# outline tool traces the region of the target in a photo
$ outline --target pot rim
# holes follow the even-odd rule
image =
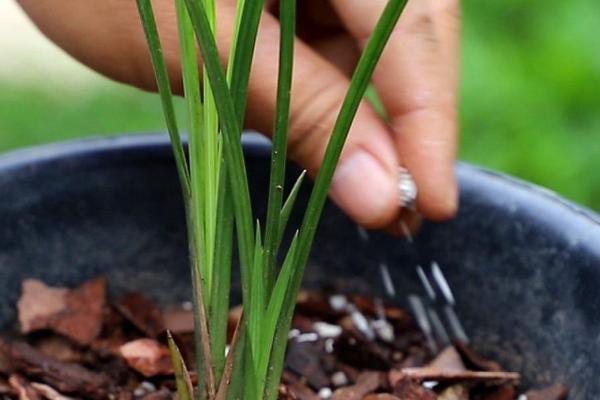
[[[600,215],[589,209],[564,198],[551,190],[506,174],[463,162],[456,162],[456,170],[460,185],[461,197],[466,196],[474,197],[477,201],[494,204],[508,210],[511,214],[524,213],[533,217],[553,230],[563,231],[571,243],[579,245],[584,241],[593,246],[595,251],[600,255]],[[79,158],[89,156],[101,156],[102,154],[143,149],[163,153],[166,158],[172,154],[163,151],[170,145],[168,135],[164,133],[152,132],[150,133],[132,133],[120,135],[92,137],[32,146],[6,152],[0,155],[0,175],[5,175],[17,170],[36,164],[44,164],[68,158]],[[267,157],[270,152],[270,140],[256,132],[246,132],[242,138],[245,149],[251,154]],[[578,235],[568,235],[574,230]]]

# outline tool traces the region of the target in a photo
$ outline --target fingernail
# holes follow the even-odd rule
[[[359,223],[368,225],[377,223],[389,216],[390,210],[398,207],[397,177],[393,176],[372,154],[366,151],[359,150],[340,161],[332,182],[331,195],[335,202]]]

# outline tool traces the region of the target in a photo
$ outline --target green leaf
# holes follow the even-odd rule
[[[279,221],[278,234],[278,240],[277,248],[279,248],[281,242],[296,200],[303,181],[306,175],[306,170],[303,170],[295,182],[281,210],[281,213]]]
[[[190,221],[194,228],[194,236],[198,254],[206,254],[206,237],[203,224],[204,214],[202,196],[204,184],[204,175],[202,165],[202,142],[200,138],[202,121],[202,105],[200,101],[200,91],[199,76],[196,50],[191,23],[183,0],[175,0],[180,43],[184,92],[186,102],[189,130],[188,136],[189,140],[191,193],[190,212]],[[198,272],[203,277],[202,284],[207,305],[210,305],[210,288],[211,278],[206,263],[202,264],[199,260],[197,265],[204,270]]]
[[[227,171],[224,166],[220,169],[218,205],[216,227],[215,253],[214,264],[215,271],[211,297],[212,301],[209,311],[209,323],[211,335],[215,374],[216,381],[220,381],[225,362],[224,358],[227,336],[228,320],[227,316],[230,304],[232,260],[233,230],[234,221],[231,207],[231,200],[227,194],[228,183],[225,175]]]
[[[180,181],[184,196],[184,201],[188,202],[191,195],[189,171],[179,131],[177,125],[173,103],[171,86],[169,76],[164,58],[153,11],[150,0],[137,0],[138,9],[143,25],[151,56],[152,63],[161,100],[164,115],[172,146]]]
[[[185,365],[185,363],[177,345],[174,340],[170,332],[167,332],[168,344],[170,350],[177,390],[178,400],[194,400],[193,391],[193,387],[190,375]]]
[[[277,389],[277,387],[273,388],[267,388],[266,386],[269,382],[267,379],[267,373],[273,365],[274,360],[271,356],[274,344],[273,340],[275,336],[278,322],[280,321],[282,308],[286,300],[286,294],[288,290],[295,260],[297,245],[298,233],[297,231],[293,238],[283,263],[282,268],[278,276],[274,286],[264,319],[263,330],[263,340],[258,364],[259,366],[258,376],[265,381],[265,388],[262,390],[266,393]],[[278,386],[279,382],[271,382],[272,385]]]
[[[265,393],[265,399],[271,400],[276,398],[277,392],[273,389],[280,379],[282,371],[288,332],[292,317],[297,295],[301,285],[302,279],[322,210],[326,200],[332,177],[352,122],[371,79],[374,70],[386,44],[406,4],[406,0],[390,0],[380,18],[362,54],[352,78],[350,86],[343,103],[326,150],[324,158],[315,182],[303,221],[300,232],[293,271],[288,292],[283,306],[274,341],[271,367],[268,372],[267,381],[267,387],[269,391]]]
[[[197,365],[204,370],[204,374],[199,374],[198,396],[209,397],[214,397],[215,387],[213,365],[210,347],[210,339],[202,279],[198,255],[200,250],[195,246],[198,242],[198,233],[195,228],[194,222],[196,217],[191,204],[192,193],[189,172],[178,129],[176,123],[172,100],[172,93],[168,73],[163,55],[155,20],[150,0],[137,0],[137,4],[149,47],[157,83],[170,136],[177,167],[184,195],[184,203],[188,224],[188,236],[190,260],[192,275],[194,313],[197,341],[200,345],[197,350]]]
[[[223,151],[226,161],[236,223],[242,276],[242,290],[245,305],[248,297],[249,273],[253,261],[254,235],[249,190],[244,158],[240,138],[240,126],[219,57],[213,33],[202,1],[186,0],[186,4],[199,42],[206,70],[212,89],[220,119],[221,128],[223,133]]]
[[[249,330],[251,347],[255,361],[259,359],[260,346],[260,342],[263,335],[262,327],[264,316],[266,297],[262,270],[263,268],[263,250],[260,231],[260,224],[257,220],[256,229],[253,269],[251,273],[250,306],[248,310],[249,318]]]
[[[203,148],[200,173],[203,173],[204,184],[202,193],[198,196],[197,201],[201,202],[204,207],[204,217],[203,224],[205,232],[205,244],[206,252],[202,254],[206,272],[205,276],[209,289],[213,282],[215,242],[215,227],[217,215],[219,169],[221,165],[219,158],[220,154],[219,137],[219,120],[212,88],[204,65],[203,81],[204,121],[202,136]],[[211,31],[214,35],[216,28],[216,17],[215,0],[198,0],[204,4]],[[192,32],[189,39],[194,41],[194,36]]]
[[[228,400],[238,400],[245,399],[245,394],[247,385],[246,383],[245,364],[253,362],[247,358],[251,352],[249,347],[248,328],[248,323],[247,318],[244,318],[243,323],[239,332],[233,364],[233,370],[231,376],[231,382],[228,391]]]
[[[263,278],[268,291],[274,283],[276,267],[276,258],[278,254],[280,218],[283,195],[287,155],[287,147],[289,127],[289,118],[291,95],[296,19],[296,0],[281,0],[280,9],[280,39],[277,97],[272,152],[266,224],[265,243],[265,265]]]
[[[239,127],[243,124],[245,113],[250,73],[260,19],[263,9],[265,0],[250,0],[238,5],[242,7],[239,22],[239,27],[235,33],[238,40],[234,46],[234,57],[230,59],[231,71],[230,88],[234,109],[237,114]]]

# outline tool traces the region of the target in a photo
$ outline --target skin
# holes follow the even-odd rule
[[[398,166],[403,165],[411,172],[419,190],[416,206],[418,213],[436,221],[451,217],[457,210],[457,188],[453,168],[457,138],[456,102],[460,20],[458,0],[410,0],[376,69],[373,81],[389,117],[385,122],[366,101],[361,104],[333,181],[331,196],[355,221],[367,227],[396,229],[401,219],[414,225],[415,215],[399,210]],[[301,0],[299,4],[299,15],[292,94],[289,156],[314,176],[318,170],[330,132],[349,83],[351,71],[385,4],[386,0]],[[17,0],[43,33],[76,59],[108,77],[148,90],[156,90],[148,51],[134,0]],[[250,84],[246,126],[269,134],[272,130],[275,107],[279,27],[276,15],[276,1],[269,0],[261,22]],[[153,4],[174,89],[180,93],[182,89],[174,6],[172,0],[154,0]],[[235,0],[218,0],[218,43],[223,57],[228,52],[235,11]]]

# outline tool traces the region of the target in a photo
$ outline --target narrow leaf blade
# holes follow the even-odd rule
[[[164,58],[156,23],[150,0],[137,0],[137,5],[149,48],[163,110],[170,138],[178,172],[184,195],[184,200],[187,202],[190,196],[190,182],[189,171],[179,131],[177,125],[173,103],[171,86],[169,76]]]
[[[199,42],[207,73],[212,89],[220,119],[223,142],[223,151],[226,161],[236,223],[237,228],[242,277],[242,290],[245,304],[248,294],[249,270],[253,262],[254,233],[249,190],[244,157],[240,139],[240,126],[217,49],[214,35],[211,29],[202,1],[186,0],[186,4]]]
[[[170,350],[178,396],[179,400],[193,400],[194,397],[193,392],[193,387],[189,372],[186,367],[185,363],[179,349],[170,332],[167,332],[168,344]]]
[[[246,325],[244,319],[243,311],[236,326],[224,367],[223,373],[216,396],[215,400],[228,400],[229,391],[232,381],[233,372],[235,367],[236,353],[241,337],[243,337],[242,331]]]
[[[272,363],[267,375],[267,386],[269,390],[263,397],[267,400],[274,400],[278,394],[275,388],[280,379],[283,367],[287,337],[295,306],[295,301],[301,285],[302,279],[322,210],[324,206],[332,177],[352,122],[360,103],[371,80],[372,75],[385,46],[408,0],[389,0],[365,48],[352,78],[350,86],[343,103],[326,150],[322,164],[316,179],[302,224],[298,242],[297,253],[286,301],[282,310],[273,346]]]
[[[293,66],[296,20],[296,0],[282,0],[280,6],[280,36],[279,59],[277,95],[271,163],[267,212],[265,240],[265,257],[264,280],[268,291],[271,287],[275,278],[276,259],[280,242],[278,241],[279,235],[280,222],[287,157],[287,145],[288,139]]]
[[[279,220],[278,235],[278,242],[277,247],[279,247],[286,229],[292,211],[296,201],[302,184],[306,175],[306,170],[303,170],[296,180],[281,210],[281,215]]]

